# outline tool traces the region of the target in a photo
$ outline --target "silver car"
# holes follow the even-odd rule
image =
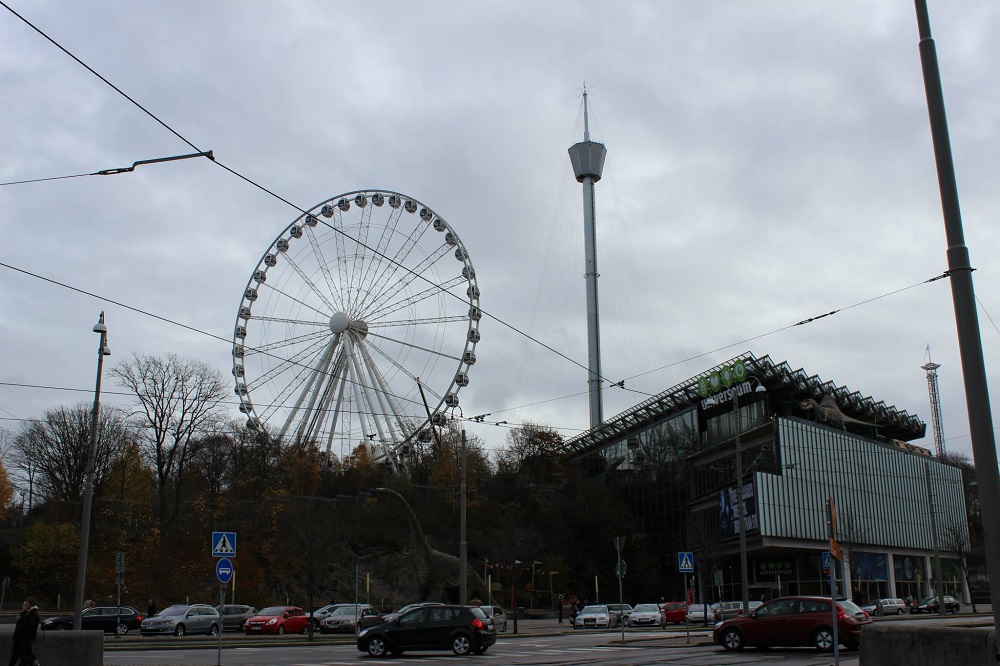
[[[611,628],[615,626],[616,616],[609,610],[608,605],[602,604],[585,606],[575,618],[574,629],[583,628]]]
[[[644,603],[635,606],[628,618],[628,626],[636,627],[649,626],[664,628],[666,625],[665,613],[657,603]]]
[[[154,617],[144,619],[140,628],[141,635],[173,635],[182,636],[186,634],[208,634],[214,636],[218,634],[222,623],[220,615],[214,607],[203,604],[176,604],[164,609]]]

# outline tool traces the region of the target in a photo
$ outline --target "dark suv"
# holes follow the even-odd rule
[[[363,630],[357,636],[357,648],[373,657],[382,657],[387,653],[398,655],[408,650],[451,650],[457,655],[482,654],[496,642],[496,631],[483,610],[477,606],[436,605],[412,609],[393,621]]]

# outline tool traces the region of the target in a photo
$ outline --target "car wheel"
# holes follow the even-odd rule
[[[821,627],[814,632],[813,639],[813,645],[818,651],[825,652],[831,651],[833,648],[833,637],[832,630],[825,627]]]
[[[307,623],[308,624],[303,625],[302,629],[300,633],[306,636],[309,632],[309,626],[311,626]]]
[[[126,624],[123,623],[116,626],[116,635],[121,636],[127,635],[129,629]]]
[[[219,629],[218,625],[213,623],[210,628],[209,633],[209,635],[214,637],[219,635]]]
[[[282,625],[278,627],[277,632],[278,635],[284,635],[285,633],[285,629],[284,625]]]
[[[184,636],[186,633],[186,627],[182,624],[177,624],[174,631],[174,636]]]
[[[738,651],[743,649],[744,645],[744,639],[740,631],[736,629],[730,628],[723,633],[721,637],[721,645],[728,651]]]
[[[383,639],[379,637],[373,637],[367,642],[366,651],[369,656],[376,657],[381,657],[386,653],[387,647]]]
[[[902,615],[904,614],[904,610],[902,609],[898,609],[897,611],[897,615]]]
[[[451,648],[454,653],[459,656],[463,656],[468,654],[472,648],[470,637],[467,634],[461,633],[452,637],[451,644]]]

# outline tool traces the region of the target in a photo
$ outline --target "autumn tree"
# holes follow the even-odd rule
[[[161,535],[155,570],[162,575],[166,567],[166,537],[172,532],[184,498],[184,482],[194,450],[192,443],[211,432],[220,424],[222,403],[227,394],[227,385],[221,374],[202,362],[183,359],[173,353],[165,356],[142,356],[134,354],[132,358],[115,365],[111,372],[121,386],[130,392],[138,403],[141,416],[135,422],[143,433],[148,455],[156,477],[157,489],[156,513]]]
[[[35,522],[24,530],[21,541],[12,549],[12,563],[20,573],[19,586],[26,590],[36,590],[53,601],[59,594],[68,598],[75,588],[76,574],[80,541],[78,526],[72,523],[55,523]]]
[[[61,407],[45,412],[42,419],[27,422],[15,436],[10,464],[28,481],[30,501],[36,494],[47,500],[76,503],[81,502],[89,453],[92,408],[87,402],[68,407]],[[107,481],[110,471],[123,455],[130,437],[125,417],[119,409],[110,408],[102,410],[98,423],[97,442],[95,451],[94,486],[98,489]]]

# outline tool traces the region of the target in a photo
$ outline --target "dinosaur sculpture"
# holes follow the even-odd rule
[[[835,399],[830,395],[824,395],[822,399],[818,402],[811,398],[807,399],[800,403],[800,407],[805,410],[814,410],[818,420],[828,423],[846,431],[845,424],[849,423],[868,426],[875,425],[871,423],[853,418],[843,413],[840,409]]]
[[[394,490],[380,486],[371,492],[392,497],[402,504],[408,522],[414,548],[412,559],[421,600],[458,601],[466,604],[469,600],[460,600],[460,583],[458,573],[460,569],[460,557],[438,551],[430,545],[414,512],[404,497]],[[477,597],[485,602],[489,597],[486,584],[474,569],[467,564],[466,571],[467,589],[470,599]]]

